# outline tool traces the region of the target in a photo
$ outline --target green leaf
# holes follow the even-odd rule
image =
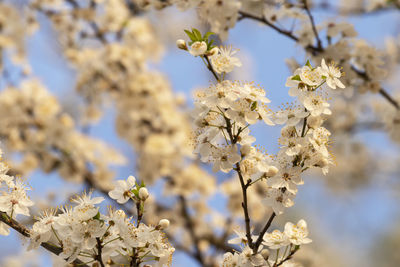
[[[305,65],[312,69],[313,67],[311,65],[309,60],[308,59]]]
[[[134,189],[130,191],[137,197],[138,198],[139,198],[139,194],[138,189]]]
[[[200,31],[195,28],[193,28],[192,31],[194,35],[195,36],[197,41],[201,41],[202,40],[202,36]]]
[[[257,103],[258,105],[257,101],[254,101],[251,106],[251,110],[254,111],[257,107]]]
[[[98,212],[93,218],[93,219],[100,220],[100,213],[98,210]]]
[[[195,42],[196,40],[196,39],[195,35],[191,32],[187,30],[184,30],[185,32],[192,41]]]
[[[296,75],[292,77],[291,80],[301,81],[301,79],[299,75]]]
[[[207,49],[208,51],[215,47],[215,46],[212,45],[214,41],[215,40],[209,40],[207,43],[206,41],[207,45]]]
[[[203,38],[204,40],[208,39],[211,35],[215,35],[215,33],[213,32],[208,32],[204,34]]]

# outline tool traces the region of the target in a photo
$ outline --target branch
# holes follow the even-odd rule
[[[239,21],[243,19],[250,19],[258,21],[265,24],[281,34],[286,36],[295,41],[298,42],[298,37],[294,36],[292,31],[285,30],[280,28],[276,26],[271,22],[267,20],[264,16],[262,17],[258,17],[249,13],[243,11],[239,11],[239,14],[242,16],[237,20]]]
[[[258,17],[254,15],[242,11],[238,11],[241,16],[238,20],[239,21],[246,18],[261,22],[290,39],[294,40],[297,43],[299,39],[290,31],[284,30],[276,26],[263,17]],[[391,104],[397,109],[400,109],[400,104],[391,96],[389,94],[384,88],[380,88],[379,93],[381,95]],[[304,48],[309,51],[311,51],[315,55],[324,52],[323,44],[319,45],[320,41],[318,42],[318,46],[309,45]],[[361,77],[365,80],[370,80],[366,73],[359,71],[352,66],[351,68]],[[313,27],[314,34],[316,34],[315,24],[312,15],[310,19],[312,23]],[[308,5],[306,10],[307,12]],[[312,14],[310,13],[309,17]],[[319,40],[319,36],[318,38],[317,40]]]
[[[24,236],[28,238],[30,238],[31,235],[29,229],[28,229],[23,225],[19,223],[15,220],[10,217],[4,212],[0,212],[0,221],[6,224],[10,227]],[[51,243],[47,242],[44,242],[40,244],[42,247],[56,255],[58,255],[62,253],[63,249]],[[80,260],[78,259],[77,259],[72,262],[76,266],[88,267],[88,265],[87,265]]]
[[[379,90],[379,94],[381,95],[398,110],[400,109],[400,105],[399,104],[385,89],[381,87]],[[351,66],[351,69],[360,77],[365,81],[369,81],[371,80],[367,73],[359,70],[353,66]]]
[[[320,49],[322,49],[322,43],[319,37],[318,31],[317,31],[314,19],[308,6],[308,0],[303,0],[304,8],[309,18],[312,27],[313,33],[314,31],[315,38],[317,42],[317,47]]]
[[[277,213],[273,212],[268,220],[266,224],[260,233],[259,236],[254,244],[253,251],[253,253],[257,253],[258,249],[258,248],[261,244],[264,236],[267,231],[271,225],[273,220],[276,216],[276,214]]]
[[[258,17],[249,13],[247,13],[243,11],[239,11],[240,16],[238,20],[239,21],[243,19],[250,19],[261,22],[261,23],[265,24],[279,33],[291,39],[296,42],[298,42],[299,38],[292,33],[294,32],[280,28],[269,21],[263,16],[264,17]],[[320,52],[324,51],[323,50],[322,46],[320,47],[315,46],[311,45],[308,45],[304,48],[308,51],[310,51],[314,54]]]
[[[183,218],[184,218],[186,227],[189,231],[189,233],[193,242],[195,250],[194,255],[197,260],[198,260],[200,264],[205,265],[204,259],[202,253],[200,249],[199,242],[200,241],[197,236],[194,230],[194,225],[189,214],[187,205],[186,200],[184,196],[180,195],[179,200],[181,204],[181,211]]]
[[[102,243],[100,239],[100,238],[97,237],[96,239],[97,243],[98,254],[96,255],[96,259],[99,263],[101,267],[105,267],[105,266],[102,259]]]
[[[250,249],[251,248],[253,247],[253,243],[251,235],[250,222],[250,218],[248,210],[247,195],[247,188],[249,187],[251,180],[250,182],[245,184],[243,176],[241,172],[239,163],[236,163],[234,170],[237,172],[240,181],[242,192],[243,201],[242,202],[242,206],[244,214],[245,220],[246,235],[249,245]],[[226,129],[227,131],[232,145],[235,145],[238,139],[234,137],[232,131],[232,127],[230,119],[224,116],[224,117],[226,124]]]

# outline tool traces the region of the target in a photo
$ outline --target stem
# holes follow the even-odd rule
[[[307,124],[307,120],[308,116],[306,116],[303,120],[303,126],[302,128],[301,137],[304,137],[306,133],[305,131],[306,129]],[[307,112],[307,109],[304,110]],[[297,130],[296,131],[297,133]]]
[[[258,250],[258,248],[261,244],[264,236],[267,231],[271,225],[273,220],[276,216],[276,214],[277,213],[273,212],[268,220],[266,224],[260,233],[254,245],[253,249],[253,253],[256,253]]]
[[[105,267],[105,266],[102,260],[102,247],[103,249],[102,243],[100,239],[101,238],[96,238],[97,244],[98,254],[96,255],[96,259],[99,263],[101,267]]]
[[[242,198],[243,196],[242,206],[244,214],[245,220],[246,235],[249,245],[250,249],[251,248],[253,247],[253,243],[251,235],[250,222],[250,218],[248,210],[247,193],[247,189],[250,185],[251,181],[246,184],[245,184],[243,176],[241,172],[239,163],[236,163],[234,170],[237,172],[240,182],[242,190]],[[226,128],[230,138],[231,144],[236,144],[238,138],[234,138],[232,132],[232,125],[230,119],[224,116],[227,125]]]
[[[279,257],[279,250],[281,249],[277,249],[276,254],[275,264],[273,265],[277,266],[277,264]]]
[[[281,260],[280,262],[275,264],[274,267],[277,267],[281,265],[285,262],[291,259],[295,253],[299,250],[299,246],[296,246],[285,259]]]
[[[220,79],[212,66],[210,61],[207,55],[204,55],[205,60],[206,58],[207,66],[208,70],[211,72],[217,81],[218,82],[220,82]]]
[[[138,218],[137,219],[137,228],[141,222],[143,215],[142,200],[141,200],[137,202],[136,201],[137,214]]]

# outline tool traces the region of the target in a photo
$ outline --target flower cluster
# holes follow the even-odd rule
[[[233,81],[225,80],[201,92],[197,92],[195,104],[196,108],[192,115],[196,118],[195,123],[198,127],[197,131],[195,152],[199,153],[203,162],[211,162],[214,164],[213,171],[218,171],[229,172],[244,156],[246,161],[240,168],[246,169],[246,173],[265,173],[270,176],[276,170],[270,163],[267,157],[263,156],[257,151],[251,148],[251,144],[255,141],[254,137],[250,135],[249,126],[256,123],[261,120],[270,125],[274,125],[270,117],[272,115],[266,104],[270,102],[265,96],[265,90],[250,83],[244,83]],[[238,145],[242,146],[240,151]]]
[[[308,231],[306,222],[302,219],[296,224],[288,222],[285,225],[284,232],[280,232],[279,230],[275,230],[270,233],[264,233],[262,245],[267,248],[261,246],[256,254],[249,247],[247,244],[247,239],[244,233],[234,231],[239,236],[227,242],[233,244],[240,244],[243,246],[241,252],[235,252],[233,253],[229,252],[224,254],[222,265],[223,267],[234,266],[242,267],[263,266],[278,266],[285,262],[290,254],[298,250],[302,244],[308,244],[312,242],[312,240],[308,238]],[[275,258],[271,257],[269,250],[277,250]],[[279,252],[282,248],[284,250],[281,255]]]
[[[33,201],[27,196],[26,191],[30,189],[21,179],[8,175],[9,167],[4,162],[0,162],[0,213],[6,213],[9,217],[14,219],[17,215],[22,214],[20,215],[30,216],[29,207],[34,205]],[[9,235],[9,229],[6,224],[0,221],[0,235]],[[2,153],[0,149],[0,155]]]
[[[297,192],[297,186],[304,184],[300,176],[302,172],[310,168],[320,168],[325,175],[329,169],[329,165],[333,163],[333,159],[328,150],[330,132],[325,128],[322,125],[327,116],[331,114],[329,107],[328,98],[324,92],[324,85],[332,89],[341,88],[345,88],[340,80],[341,74],[340,69],[333,64],[327,65],[323,58],[320,67],[312,67],[309,62],[304,66],[296,70],[293,75],[287,79],[286,86],[290,87],[289,95],[297,97],[299,104],[288,105],[281,110],[275,113],[274,119],[275,123],[284,125],[281,131],[281,135],[279,141],[281,148],[274,160],[280,172],[266,181],[269,187],[267,194],[266,204],[270,205],[277,214],[282,213],[285,207],[289,207],[294,204],[293,199]]]
[[[110,209],[107,215],[101,214],[98,206],[104,199],[100,197],[92,197],[90,192],[74,199],[75,206],[62,208],[60,214],[54,210],[43,213],[40,219],[35,222],[31,231],[31,242],[28,249],[37,248],[42,242],[48,242],[62,246],[62,252],[60,256],[70,262],[79,259],[86,261],[91,258],[95,261],[107,262],[113,266],[124,264],[129,264],[132,260],[138,265],[143,262],[153,262],[155,266],[165,266],[170,265],[174,249],[168,242],[165,234],[161,231],[169,226],[169,220],[162,219],[156,226],[146,225],[140,221],[142,213],[138,215],[136,224],[132,218],[128,218],[124,211]],[[127,181],[118,181],[115,189],[110,192],[110,196],[117,199],[120,203],[125,202],[121,198],[132,193],[130,198],[140,204],[140,212],[143,212],[143,204],[149,195],[146,188],[138,185],[139,190],[132,189],[132,184],[136,183],[134,177],[130,176]],[[123,189],[129,190],[120,195]]]
[[[96,171],[91,178],[91,182],[102,188],[110,187],[113,174],[109,168],[109,164],[123,164],[125,160],[123,156],[107,145],[78,131],[73,119],[68,113],[64,112],[58,100],[36,79],[28,79],[21,82],[19,89],[10,86],[1,91],[0,96],[0,120],[0,134],[5,139],[4,144],[10,151],[23,153],[19,164],[12,162],[14,172],[24,174],[40,166],[46,172],[51,172],[57,170],[64,179],[72,181],[83,181],[87,175],[87,167],[89,163]]]
[[[333,89],[346,87],[340,80],[343,72],[332,62],[328,65],[323,58],[319,67],[313,67],[308,60],[304,67],[299,68],[287,79],[286,86],[290,87],[289,95],[298,98],[298,104],[287,105],[284,109],[274,113],[266,106],[270,102],[264,90],[254,84],[235,81],[225,80],[225,74],[240,65],[232,55],[224,50],[215,54],[209,44],[208,36],[204,37],[195,29],[188,33],[192,41],[190,51],[182,40],[177,42],[178,47],[189,51],[192,55],[201,57],[209,70],[213,73],[218,82],[206,89],[197,91],[195,95],[195,108],[192,114],[196,128],[194,152],[200,155],[202,162],[212,162],[214,172],[221,171],[226,173],[235,170],[239,178],[243,197],[241,205],[244,211],[245,218],[248,218],[248,188],[260,180],[266,181],[262,190],[265,194],[264,205],[273,208],[272,219],[294,204],[293,200],[297,192],[297,186],[303,184],[301,173],[310,168],[320,168],[325,175],[333,160],[328,150],[330,132],[322,126],[326,116],[331,115],[330,105],[325,87]],[[299,245],[311,242],[307,237],[308,231],[304,219],[296,225],[286,223],[284,233],[276,231],[251,237],[249,220],[246,219],[246,233],[238,233],[239,237],[229,242],[235,244],[242,241],[245,245],[240,253],[227,253],[221,266],[267,266],[269,251],[260,246],[261,238],[264,240],[262,244],[272,249],[278,249],[283,246],[287,247],[280,261],[282,263],[289,259],[290,255],[299,249]],[[284,124],[279,141],[281,147],[277,155],[270,156],[254,146],[255,138],[251,136],[249,127],[259,121],[264,121],[267,125]],[[201,45],[200,41],[204,41],[204,48],[199,52]],[[191,35],[198,35],[198,40],[194,40]],[[274,261],[277,265],[279,254]],[[215,58],[217,56],[225,57],[223,59]]]

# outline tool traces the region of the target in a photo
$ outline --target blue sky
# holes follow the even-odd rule
[[[398,218],[398,209],[395,204],[398,200],[387,187],[375,182],[351,195],[338,195],[325,187],[322,176],[321,181],[314,179],[306,180],[306,184],[302,186],[296,199],[296,205],[287,212],[297,218],[299,214],[292,210],[298,207],[305,213],[300,215],[307,219],[310,225],[311,233],[313,228],[325,233],[334,244],[349,243],[345,248],[353,247],[354,251],[346,252],[362,256],[362,251],[370,246],[375,237],[373,233],[377,233],[390,225],[381,226],[383,222],[392,222]],[[284,85],[286,78],[290,73],[283,60],[292,56],[304,61],[304,55],[301,48],[296,46],[292,41],[253,21],[241,21],[230,33],[230,39],[226,42],[240,49],[238,57],[249,56],[253,71],[251,75],[255,82],[265,88],[275,108],[279,103],[291,100]],[[29,57],[35,73],[46,85],[52,92],[60,97],[65,97],[74,87],[74,72],[66,64],[53,40],[54,36],[50,34],[47,26],[36,34],[28,42]],[[175,91],[184,93],[190,103],[191,89],[200,86],[207,86],[212,77],[207,74],[201,61],[169,45],[164,57],[158,66],[169,78]],[[355,17],[350,19],[361,37],[379,46],[383,44],[384,36],[396,34],[396,25],[399,25],[400,17],[395,13],[384,13],[379,15],[364,17]],[[117,137],[112,127],[114,115],[112,109],[99,124],[91,129],[91,134],[113,144],[118,149],[124,153],[132,162],[134,155],[124,142]],[[33,194],[41,195],[56,190],[62,186],[63,182],[55,175],[46,176],[38,172],[29,177],[29,182],[35,190]],[[267,127],[261,126],[256,128],[254,132],[258,143],[266,147],[269,152],[277,149],[276,139],[279,133],[279,127]],[[2,237],[0,258],[17,251],[18,238],[13,234],[8,237]],[[375,133],[370,133],[366,136],[361,134],[360,138],[372,138],[374,147],[385,147],[390,145],[385,136]],[[119,178],[124,178],[133,173],[133,164],[117,169]],[[188,259],[180,255],[176,255],[174,266],[188,266]],[[317,23],[325,19],[330,15],[320,12],[316,14]],[[181,25],[182,30],[193,25]],[[48,261],[44,260],[43,266],[47,265]],[[73,184],[70,188],[77,188]],[[399,151],[396,146],[394,150]]]

